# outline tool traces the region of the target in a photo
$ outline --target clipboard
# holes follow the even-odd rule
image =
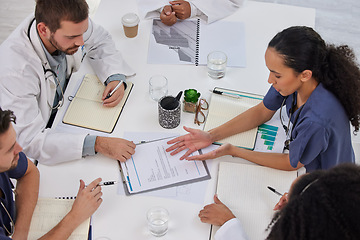
[[[170,156],[170,153],[166,153],[164,146],[167,146],[166,139],[162,139],[157,141],[151,141],[138,145],[136,152],[132,157],[125,162],[120,162],[118,161],[120,173],[126,195],[141,193],[193,183],[194,182],[207,180],[211,178],[207,165],[205,161],[192,161],[180,160],[178,155],[174,156]],[[200,151],[195,154],[201,154],[201,151]],[[186,170],[188,174],[184,174]]]
[[[263,96],[255,94],[232,90],[223,88],[215,87],[211,96],[208,113],[204,126],[204,131],[208,131],[221,125],[232,119],[241,113],[258,104],[263,100]],[[225,143],[229,143],[235,146],[247,149],[254,150],[258,129],[256,126],[256,128],[240,133],[234,135],[221,140],[214,143],[215,144],[221,145]]]

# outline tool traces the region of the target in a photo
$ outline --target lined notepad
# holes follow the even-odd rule
[[[64,123],[77,126],[91,129],[108,133],[112,132],[122,111],[128,97],[133,86],[132,82],[127,82],[127,87],[120,103],[114,107],[104,107],[102,104],[102,97],[105,87],[99,80],[96,75],[86,74],[74,98],[68,108],[63,119]]]
[[[31,222],[29,234],[28,239],[33,240],[38,239],[44,235],[57,225],[69,211],[70,211],[75,200],[65,199],[57,199],[43,198],[39,198],[35,209],[33,215]],[[89,218],[84,222],[77,228],[74,231],[68,239],[71,240],[87,240],[89,231],[90,222],[90,218]]]
[[[272,218],[274,213],[273,209],[280,197],[269,190],[266,186],[270,186],[282,193],[288,192],[292,182],[297,176],[297,171],[284,171],[261,166],[255,165],[227,162],[220,162],[219,167],[217,190],[218,198],[229,208],[242,224],[243,228],[250,240],[261,240],[266,239],[268,232],[265,231]],[[213,236],[219,227],[212,226],[212,240]]]
[[[219,88],[215,88],[214,90],[233,94],[240,97],[238,98],[212,93],[207,117],[204,128],[204,131],[208,131],[221,125],[232,119],[241,113],[256,105],[262,101],[263,97],[259,95],[247,93],[225,89]],[[254,149],[257,132],[257,128],[254,129],[228,137],[217,142],[215,142],[219,144],[230,143],[236,146],[248,149]]]

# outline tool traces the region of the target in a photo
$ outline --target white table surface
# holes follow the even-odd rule
[[[270,86],[267,82],[268,72],[264,62],[264,54],[269,40],[279,31],[293,25],[300,25],[315,26],[315,11],[311,9],[282,5],[248,1],[244,8],[240,9],[234,14],[225,19],[229,21],[241,21],[245,23],[246,33],[246,68],[227,68],[226,75],[222,80],[214,80],[207,76],[206,66],[180,65],[155,65],[147,64],[148,45],[151,28],[151,21],[141,19],[138,36],[134,38],[126,38],[121,25],[121,17],[128,12],[138,13],[136,1],[116,0],[103,0],[100,5],[93,19],[96,23],[100,24],[111,33],[118,49],[122,52],[124,58],[135,70],[137,75],[131,80],[135,85],[116,126],[112,136],[122,137],[125,132],[142,132],[185,133],[181,126],[197,127],[193,122],[194,115],[182,112],[180,126],[172,130],[165,130],[158,124],[157,111],[157,103],[150,99],[148,92],[148,80],[152,75],[161,74],[168,78],[169,95],[175,95],[181,90],[192,88],[198,89],[207,100],[210,96],[209,89],[216,87],[222,87],[261,94],[265,94]],[[205,240],[209,238],[210,225],[201,223],[197,215],[205,204],[212,202],[212,197],[215,191],[218,161],[246,161],[229,157],[208,161],[212,178],[203,184],[206,188],[203,204],[167,198],[139,194],[131,196],[117,195],[117,186],[109,186],[103,187],[103,202],[93,217],[93,239],[156,239],[147,231],[146,212],[150,207],[157,205],[163,206],[169,210],[170,214],[169,230],[167,234],[159,239],[188,239]],[[54,166],[38,165],[41,174],[40,185],[40,197],[51,197],[76,196],[80,178],[87,183],[98,177],[102,177],[104,181],[118,180],[119,176],[118,162],[98,154],[95,156]],[[65,99],[74,92],[75,87],[84,74],[92,71],[86,62],[78,73],[74,74],[65,94]],[[66,108],[64,106],[59,112],[55,124],[60,120]]]

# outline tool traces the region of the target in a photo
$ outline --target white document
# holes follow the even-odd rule
[[[164,150],[170,146],[166,143],[169,139],[161,140],[137,145],[135,154],[129,160],[120,163],[121,167],[123,180],[125,182],[127,194],[130,194],[153,190],[167,187],[180,185],[194,182],[209,179],[210,175],[205,162],[203,161],[194,161],[180,160],[178,155],[172,156]]]

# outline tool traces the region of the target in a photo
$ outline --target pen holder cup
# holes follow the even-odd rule
[[[158,102],[159,123],[163,128],[169,129],[176,128],[180,123],[181,110],[181,106],[180,101],[176,100],[176,98],[172,96],[165,96],[161,98],[160,98]]]

